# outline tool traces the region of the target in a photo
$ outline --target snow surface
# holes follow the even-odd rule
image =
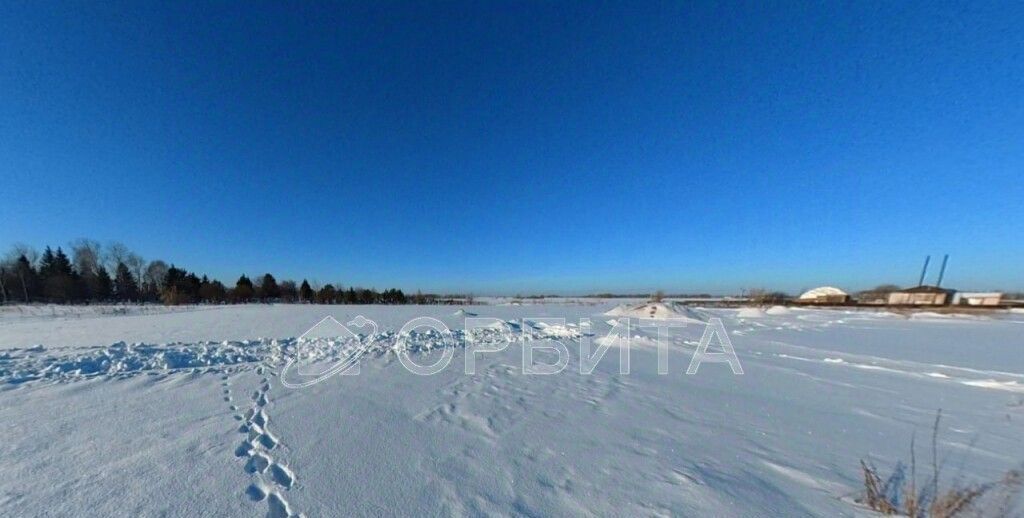
[[[1024,461],[1024,339],[1024,314],[1004,312],[985,320],[816,309],[778,311],[684,308],[688,317],[722,318],[746,373],[736,377],[725,364],[704,364],[695,376],[683,375],[705,326],[695,322],[672,334],[668,375],[657,374],[656,333],[647,317],[630,315],[631,335],[643,338],[631,350],[630,374],[619,373],[618,348],[610,349],[591,375],[581,375],[578,341],[588,337],[598,345],[617,321],[605,315],[616,303],[558,303],[465,307],[463,313],[496,318],[496,324],[473,333],[496,333],[506,326],[533,339],[561,341],[570,351],[567,369],[547,377],[522,373],[522,337],[501,352],[475,354],[475,373],[465,374],[463,316],[450,307],[270,306],[98,309],[48,307],[2,312],[0,319],[0,516],[164,515],[179,516],[577,515],[588,516],[708,515],[723,516],[847,516],[867,514],[852,501],[860,485],[859,458],[870,458],[884,470],[909,457],[909,438],[928,436],[937,409],[943,412],[939,447],[951,475],[969,481],[992,480]],[[305,389],[286,389],[280,381],[282,363],[303,345],[295,338],[328,315],[345,324],[360,314],[378,322],[379,332],[357,375],[334,377]],[[395,352],[401,342],[421,364],[432,363],[448,347],[456,348],[450,366],[435,376],[417,376],[404,369]],[[450,344],[424,329],[399,337],[401,325],[416,316],[434,316],[456,331]],[[315,360],[332,361],[355,344],[340,341],[302,350]],[[537,362],[554,363],[556,355],[539,351]]]

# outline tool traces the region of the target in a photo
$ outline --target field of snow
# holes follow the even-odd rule
[[[922,463],[936,412],[942,410],[938,448],[945,478],[967,481],[992,481],[1024,460],[1024,314],[1005,312],[970,319],[923,313],[907,317],[890,313],[782,308],[684,309],[689,325],[670,334],[666,375],[658,374],[657,330],[633,326],[629,374],[620,373],[618,349],[611,348],[590,375],[580,374],[580,336],[601,344],[618,317],[636,324],[674,312],[673,306],[648,308],[564,301],[559,303],[457,307],[429,306],[241,306],[165,308],[2,308],[0,315],[0,516],[290,516],[574,515],[579,516],[849,516],[870,514],[854,502],[862,481],[858,460],[869,457],[885,472],[899,460],[908,461],[910,438],[916,433]],[[304,389],[282,386],[282,366],[299,348],[299,336],[329,315],[346,324],[360,314],[379,325],[357,375],[335,376]],[[501,352],[475,354],[475,373],[465,374],[464,319],[474,315],[505,320],[520,338]],[[706,320],[721,317],[745,372],[735,376],[725,363],[704,363],[696,375],[684,375]],[[523,372],[524,335],[535,340],[560,340],[569,350],[568,367],[554,375],[530,375]],[[425,332],[400,337],[398,331],[410,318],[435,317],[456,330],[453,342]],[[402,342],[419,363],[428,364],[454,351],[450,365],[435,376],[419,376],[407,371],[394,351]],[[338,342],[312,351],[327,364],[353,344]],[[554,364],[557,355],[540,350],[534,361]],[[591,330],[578,326],[580,317],[592,320]]]

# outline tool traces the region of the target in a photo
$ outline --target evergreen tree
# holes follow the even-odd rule
[[[51,248],[47,245],[42,255],[40,260],[39,273],[44,280],[49,277],[54,273],[54,263],[55,259]]]
[[[93,300],[100,301],[107,301],[111,300],[113,292],[113,282],[109,274],[105,268],[99,267],[95,275],[96,280],[92,295]]]
[[[226,296],[226,290],[223,284],[218,281],[210,281],[205,274],[199,282],[198,300],[209,303],[220,303],[224,301]]]
[[[359,304],[374,304],[376,301],[377,295],[375,291],[370,289],[360,289],[357,293],[357,300]]]
[[[44,252],[40,265],[40,274],[44,297],[51,302],[71,302],[75,297],[76,276],[69,259],[60,247],[54,253],[48,246]]]
[[[314,297],[314,293],[308,281],[304,279],[299,289],[299,301],[306,303],[312,302]]]
[[[336,291],[332,284],[327,284],[322,288],[317,295],[317,301],[322,304],[334,304],[336,297]]]
[[[212,290],[214,295],[213,300],[218,303],[226,301],[227,296],[227,290],[223,283],[218,280],[211,281]]]
[[[187,296],[187,302],[193,302],[199,299],[199,291],[201,283],[200,278],[194,273],[188,272],[183,281],[182,290]]]
[[[270,273],[266,273],[262,278],[261,289],[261,297],[264,302],[280,298],[280,289],[274,277]]]
[[[0,265],[0,301],[9,302],[20,300],[27,302],[41,300],[62,303],[100,301],[163,301],[166,305],[196,302],[217,303],[228,301],[244,303],[253,301],[312,302],[327,304],[386,304],[437,303],[436,295],[417,294],[408,296],[400,289],[392,288],[381,291],[352,287],[345,289],[339,284],[328,284],[316,291],[306,279],[297,287],[294,281],[284,280],[279,283],[271,273],[263,274],[255,284],[245,275],[241,275],[233,288],[229,289],[219,282],[158,260],[148,263],[115,242],[101,258],[101,247],[94,241],[82,239],[71,244],[73,257],[69,258],[62,248],[47,247],[35,266],[36,251],[17,244]]]
[[[58,247],[57,251],[54,257],[55,270],[57,273],[71,277],[75,273],[69,257],[64,252],[61,247]]]
[[[164,303],[169,304],[175,304],[190,303],[199,298],[200,279],[195,274],[172,265],[167,270],[160,296]]]
[[[127,265],[122,262],[118,262],[116,266],[114,281],[114,293],[117,300],[124,302],[138,300],[139,296],[139,288],[135,279]]]
[[[233,293],[233,297],[236,302],[249,302],[252,298],[254,294],[253,284],[249,278],[243,274],[238,280]]]

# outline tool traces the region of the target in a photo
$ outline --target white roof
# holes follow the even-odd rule
[[[827,296],[845,296],[849,294],[837,288],[829,286],[824,286],[822,287],[814,288],[800,295],[799,299],[804,300],[817,298]]]

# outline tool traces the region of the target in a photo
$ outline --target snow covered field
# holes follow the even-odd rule
[[[1024,314],[998,313],[986,318],[799,309],[693,309],[688,319],[722,318],[745,372],[735,376],[725,363],[704,363],[696,375],[684,375],[704,326],[694,322],[672,333],[667,375],[658,375],[657,331],[634,327],[630,374],[620,374],[617,350],[609,350],[591,375],[580,374],[579,318],[591,318],[594,344],[608,333],[615,303],[565,303],[455,307],[431,306],[241,306],[170,308],[4,308],[0,313],[0,516],[166,515],[207,516],[577,515],[851,516],[869,514],[852,501],[862,484],[858,460],[869,457],[885,472],[899,460],[908,461],[911,436],[925,444],[938,408],[942,410],[939,448],[945,477],[973,481],[994,480],[1024,460]],[[457,331],[471,314],[508,321],[531,337],[560,339],[570,351],[568,367],[556,375],[524,375],[521,340],[498,353],[476,354],[475,374],[464,373],[466,352],[457,341],[451,364],[436,376],[417,376],[405,369],[393,351],[399,328],[413,317],[433,316]],[[335,376],[305,389],[289,389],[280,384],[281,367],[302,333],[328,315],[344,323],[362,314],[380,325],[375,348],[362,359],[358,376]],[[423,333],[412,356],[428,364],[441,356],[444,344]],[[535,361],[553,364],[555,355],[541,353]],[[565,326],[543,319],[567,318]]]

